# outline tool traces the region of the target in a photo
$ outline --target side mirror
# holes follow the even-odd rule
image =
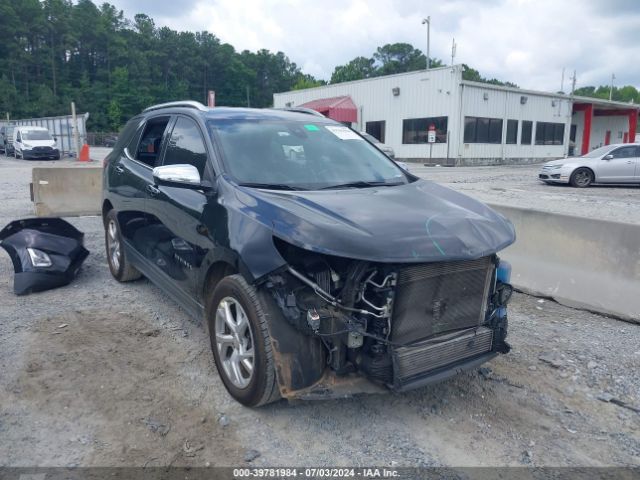
[[[603,157],[603,160],[610,160],[614,158],[615,157],[611,154],[608,154]]]
[[[182,188],[197,190],[211,190],[211,186],[204,184],[201,180],[198,170],[195,166],[187,164],[179,164],[175,165],[166,165],[153,168],[153,177],[154,181],[157,185],[161,185]]]

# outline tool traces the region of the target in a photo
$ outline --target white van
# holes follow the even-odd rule
[[[52,159],[56,160],[60,159],[60,152],[56,143],[56,139],[52,137],[47,129],[43,127],[33,126],[16,126],[13,133],[13,146],[15,158],[30,159]]]

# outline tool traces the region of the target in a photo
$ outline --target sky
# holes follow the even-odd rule
[[[426,52],[427,28],[421,21],[427,16],[431,17],[431,56],[451,63],[451,46],[454,38],[457,45],[455,63],[465,63],[480,71],[483,76],[513,82],[524,88],[548,91],[560,91],[563,67],[565,71],[564,91],[570,91],[570,78],[576,70],[577,86],[608,85],[615,73],[615,86],[633,85],[640,89],[640,0],[309,0],[182,0],[173,2],[153,0],[110,0],[130,18],[142,12],[153,18],[157,26],[168,26],[177,30],[208,31],[240,51],[246,49],[254,51],[265,48],[275,52],[282,51],[306,73],[328,81],[334,68],[358,56],[371,57],[376,48],[387,43],[406,42]]]

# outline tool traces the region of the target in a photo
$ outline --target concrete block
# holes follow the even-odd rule
[[[42,167],[34,167],[32,173],[32,183],[31,187],[36,216],[44,217],[49,216],[63,217],[68,216],[97,215],[101,213],[102,190],[102,165],[82,167],[72,166]]]
[[[500,253],[501,257],[511,262],[513,267],[512,282],[515,287],[531,294],[552,298],[565,305],[586,309],[640,323],[640,225],[630,224],[536,211],[494,204],[490,206],[500,212],[512,221],[516,229],[517,239],[515,243]]]

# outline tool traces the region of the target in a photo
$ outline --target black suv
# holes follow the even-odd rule
[[[510,348],[506,342],[506,305],[511,293],[509,266],[495,255],[515,240],[514,228],[504,217],[469,197],[407,173],[356,132],[319,114],[271,109],[207,108],[196,102],[175,102],[149,108],[129,121],[105,162],[103,213],[108,261],[113,277],[122,282],[146,276],[196,318],[205,318],[217,369],[229,393],[244,405],[259,406],[280,398],[338,397],[354,393],[416,388],[480,364]]]

